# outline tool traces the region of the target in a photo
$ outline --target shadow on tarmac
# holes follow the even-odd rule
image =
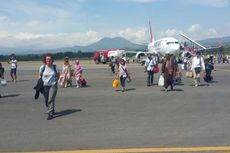
[[[200,84],[199,86],[210,86],[210,84],[206,83],[207,84],[202,83],[204,84]],[[194,84],[190,84],[189,86],[196,86]]]
[[[17,80],[16,82],[28,82],[32,80],[30,80]],[[7,83],[16,83],[14,81],[10,80],[12,81],[7,81]]]
[[[172,90],[168,89],[167,92],[181,92],[185,90],[182,89],[174,89]],[[165,89],[160,90],[163,92],[165,92]]]
[[[136,90],[136,88],[127,88],[129,89],[125,89],[125,91],[129,91]],[[121,91],[121,89],[116,89],[118,90],[114,90],[117,91]]]
[[[87,85],[79,87],[80,88],[85,88],[92,87],[92,86],[87,84]],[[73,87],[76,88],[76,85],[72,85],[71,87],[67,87],[69,88]]]
[[[17,82],[27,82],[31,80],[29,80],[17,80]]]
[[[81,112],[83,110],[81,109],[66,109],[68,110],[64,110],[57,112],[56,111],[54,116],[55,118],[64,116],[72,114],[77,112]]]
[[[22,95],[20,94],[13,94],[9,95],[2,95],[1,98],[16,97]]]

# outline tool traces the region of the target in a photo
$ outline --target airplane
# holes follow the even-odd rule
[[[191,43],[193,44],[190,46],[189,47],[186,43],[182,45],[181,46],[181,50],[183,51],[181,56],[184,57],[191,57],[195,56],[197,51],[200,51],[204,53],[202,54],[206,54],[206,51],[215,49],[219,49],[219,48],[223,46],[221,45],[220,45],[216,47],[206,47],[197,42],[191,38],[182,33],[180,33],[180,37],[181,36]]]
[[[159,56],[163,56],[167,53],[168,54],[175,54],[181,52],[180,50],[180,46],[179,41],[175,38],[171,37],[167,37],[157,40],[156,41],[153,37],[151,25],[150,20],[149,22],[149,27],[150,39],[150,43],[148,45],[148,51],[146,52],[140,51],[136,53],[135,58],[138,59],[139,59],[144,56],[145,57],[147,57],[148,54],[153,54]]]

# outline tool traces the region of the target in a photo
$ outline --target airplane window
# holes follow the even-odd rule
[[[167,45],[172,44],[180,44],[177,42],[167,42]]]

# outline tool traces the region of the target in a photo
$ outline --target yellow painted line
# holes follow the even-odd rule
[[[210,151],[230,151],[230,146],[219,146],[217,147],[194,147],[176,148],[138,148],[124,149],[120,149],[96,150],[81,150],[63,151],[49,151],[31,152],[7,152],[10,153],[141,153],[158,152],[193,152]]]

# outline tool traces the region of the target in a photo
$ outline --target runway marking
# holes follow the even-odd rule
[[[141,153],[158,152],[158,153],[165,152],[198,152],[205,151],[203,152],[212,151],[230,151],[230,146],[218,146],[216,147],[194,147],[176,148],[139,148],[121,149],[117,149],[93,150],[80,150],[62,151],[47,151],[29,152],[12,152],[15,153]],[[8,153],[10,153],[9,151]]]

